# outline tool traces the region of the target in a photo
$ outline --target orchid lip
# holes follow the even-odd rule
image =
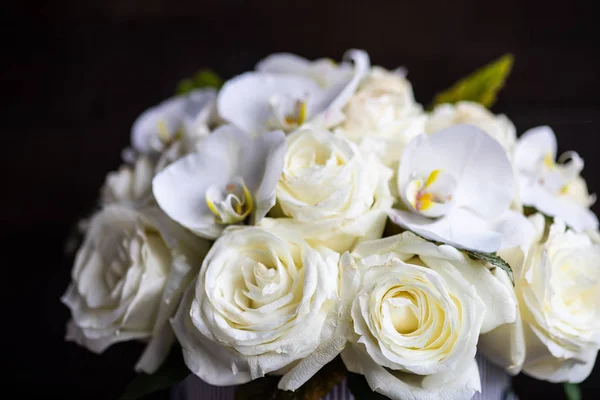
[[[405,196],[413,211],[428,217],[440,217],[446,214],[453,200],[453,193],[456,187],[456,180],[450,175],[439,169],[434,169],[423,177],[419,177],[415,171],[405,190]]]
[[[244,221],[252,211],[253,207],[253,202],[251,194],[241,177],[237,177],[226,183],[223,187],[216,185],[212,185],[206,192],[205,198],[207,206],[214,215],[217,223],[222,224],[235,224]]]

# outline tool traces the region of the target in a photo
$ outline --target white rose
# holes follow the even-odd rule
[[[591,373],[600,345],[600,256],[600,244],[596,243],[586,234],[567,229],[563,221],[557,220],[548,228],[547,239],[544,235],[546,228],[543,215],[535,214],[529,218],[539,234],[525,254],[519,249],[501,252],[502,257],[511,260],[515,274],[515,292],[519,303],[520,319],[514,324],[508,324],[491,333],[496,341],[494,361],[506,367],[511,367],[514,374],[521,370],[538,379],[554,382],[581,382]]]
[[[428,134],[434,133],[448,127],[458,124],[468,124],[476,126],[484,131],[493,138],[498,141],[509,155],[511,156],[517,139],[515,126],[504,114],[495,115],[479,103],[466,101],[462,101],[455,104],[443,104],[436,106],[429,116],[426,124],[425,129]]]
[[[245,383],[269,373],[285,374],[279,382],[279,388],[294,391],[340,352],[346,340],[341,321],[343,298],[350,298],[353,293],[342,296],[340,282],[353,274],[341,274],[338,264],[340,255],[324,247],[312,247],[292,232],[282,229],[267,230],[256,227],[229,227],[216,242],[204,261],[195,285],[189,288],[172,323],[183,350],[185,362],[191,371],[209,384],[221,386]]]
[[[137,158],[132,166],[124,164],[117,171],[113,171],[108,174],[101,191],[101,203],[105,205],[113,203],[146,204],[151,200],[152,194],[151,188],[154,168],[153,164],[148,156],[142,155]]]
[[[338,128],[343,135],[356,143],[361,144],[361,148],[375,151],[386,165],[391,165],[399,160],[402,150],[411,139],[425,130],[426,116],[423,112],[422,106],[415,101],[411,84],[401,73],[388,71],[380,67],[373,67],[370,73],[363,81],[354,95],[349,101],[344,110],[345,122]]]
[[[324,244],[340,252],[350,249],[359,240],[366,240],[380,237],[387,219],[385,212],[392,204],[392,198],[388,187],[391,171],[379,162],[373,154],[367,157],[362,156],[355,144],[344,138],[328,131],[304,128],[287,136],[287,146],[282,174],[276,188],[276,195],[279,208],[306,238]]]
[[[135,369],[151,373],[158,368],[167,354],[174,337],[168,321],[173,314],[186,285],[208,249],[209,243],[182,231],[156,209],[140,211],[121,205],[114,204],[106,207],[92,218],[84,243],[78,251],[72,273],[72,282],[62,298],[63,303],[70,308],[72,319],[67,326],[67,339],[72,340],[94,352],[100,353],[114,343],[135,339],[148,340],[148,344]]]
[[[480,380],[475,358],[479,334],[516,319],[516,305],[509,295],[509,290],[493,276],[485,263],[472,260],[456,249],[447,245],[437,246],[409,232],[361,244],[351,253],[352,261],[362,273],[363,279],[351,312],[355,337],[341,355],[349,371],[364,375],[372,389],[393,399],[470,399],[480,388]]]

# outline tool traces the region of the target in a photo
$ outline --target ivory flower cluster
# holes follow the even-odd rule
[[[255,69],[227,80],[220,89],[199,89],[168,99],[142,113],[132,126],[131,146],[123,152],[123,165],[106,177],[97,211],[90,217],[82,246],[77,253],[70,286],[61,300],[72,310],[66,338],[99,353],[114,343],[134,339],[148,343],[135,369],[149,373],[156,371],[177,341],[189,371],[211,385],[238,385],[269,375],[280,375],[280,390],[297,390],[338,355],[349,371],[363,375],[372,390],[392,399],[469,399],[482,388],[475,356],[479,351],[512,374],[523,372],[542,380],[580,382],[590,373],[600,346],[600,245],[597,216],[589,209],[594,202],[582,177],[583,159],[573,150],[558,156],[556,138],[550,127],[536,127],[520,134],[506,115],[496,115],[478,103],[467,101],[439,105],[429,111],[416,101],[405,71],[374,66],[364,50],[349,50],[339,64],[328,59],[308,60],[289,53],[272,54],[257,64]]]

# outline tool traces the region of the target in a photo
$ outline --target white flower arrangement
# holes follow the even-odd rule
[[[513,375],[523,372],[543,381],[577,383],[588,377],[600,348],[600,247],[598,219],[590,209],[594,201],[581,174],[584,160],[573,151],[557,157],[556,137],[549,127],[536,127],[519,136],[509,117],[488,110],[510,70],[512,57],[504,57],[484,67],[437,97],[429,109],[417,103],[405,71],[372,66],[366,51],[349,50],[340,64],[327,59],[312,61],[288,53],[269,55],[254,70],[237,76],[214,88],[188,79],[179,94],[143,112],[132,126],[131,146],[123,151],[124,165],[107,176],[97,212],[90,216],[73,270],[72,282],[62,299],[72,312],[66,337],[99,354],[116,341],[141,340],[149,343],[135,368],[144,374],[160,374],[182,355],[183,375],[192,373],[211,385],[250,385],[263,379],[276,379],[276,385],[261,386],[262,390],[293,391],[309,399],[324,395],[345,376],[390,399],[469,399],[482,388],[475,357],[477,351]]]

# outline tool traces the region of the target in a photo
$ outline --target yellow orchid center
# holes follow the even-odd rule
[[[166,122],[162,119],[157,122],[156,128],[157,130],[157,136],[163,144],[168,145],[182,137],[183,133],[179,129],[172,133],[170,132]]]
[[[404,197],[408,203],[416,212],[428,217],[436,218],[445,215],[452,206],[453,195],[457,185],[457,181],[453,176],[446,173],[440,169],[431,170],[426,176],[425,174],[420,177],[415,173],[404,190]]]
[[[307,106],[307,102],[303,100],[297,100],[294,113],[285,117],[286,124],[291,125],[296,125],[300,126],[306,121],[308,114]]]
[[[436,169],[430,173],[421,189],[417,192],[415,197],[415,201],[413,205],[417,211],[425,211],[430,208],[434,202],[434,197],[432,193],[427,192],[427,188],[431,186],[438,178],[441,171],[440,169]]]
[[[552,154],[548,153],[547,153],[544,158],[544,165],[549,169],[551,169],[555,167],[555,162],[552,156]]]
[[[209,188],[205,195],[207,205],[210,210],[215,216],[218,223],[223,224],[234,224],[244,221],[252,211],[253,207],[253,202],[252,195],[243,181],[239,182],[230,182],[225,185],[224,190],[220,190],[214,186]]]

